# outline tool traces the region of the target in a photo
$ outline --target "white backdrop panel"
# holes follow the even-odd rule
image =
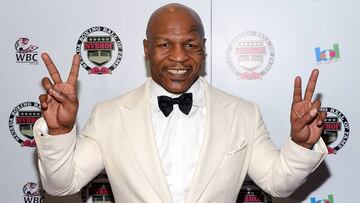
[[[311,198],[326,199],[331,193],[337,203],[352,202],[357,190],[357,183],[360,179],[360,164],[356,159],[360,151],[356,144],[360,142],[358,135],[360,130],[357,125],[360,121],[357,108],[360,99],[359,90],[360,82],[357,78],[359,74],[357,51],[360,41],[360,3],[354,0],[317,0],[295,1],[276,0],[266,1],[257,0],[199,1],[184,0],[176,1],[189,6],[198,12],[203,21],[206,33],[207,43],[206,78],[215,86],[233,94],[255,102],[260,106],[269,130],[275,143],[280,147],[289,133],[289,111],[291,103],[293,78],[297,75],[301,75],[305,83],[313,67],[319,67],[320,73],[317,91],[321,93],[323,105],[335,108],[345,114],[350,124],[350,137],[345,146],[335,155],[329,155],[325,162],[293,196],[289,199],[276,199],[272,202],[311,202]],[[38,46],[37,53],[49,52],[57,66],[63,78],[67,77],[78,38],[87,29],[94,26],[104,26],[114,31],[122,41],[123,55],[121,62],[111,75],[90,75],[81,67],[79,79],[79,89],[80,107],[78,117],[78,127],[82,127],[87,119],[95,103],[124,93],[142,84],[147,75],[142,45],[148,18],[155,9],[169,2],[164,0],[148,1],[117,1],[113,0],[101,1],[90,0],[70,1],[51,1],[39,0],[35,1],[16,0],[3,2],[0,8],[0,24],[2,28],[0,41],[2,46],[1,53],[3,72],[0,76],[3,93],[0,110],[1,116],[0,128],[1,132],[0,145],[3,153],[0,157],[2,168],[0,175],[1,182],[0,193],[4,202],[24,203],[23,186],[28,182],[39,183],[36,165],[36,148],[21,147],[12,137],[9,131],[8,122],[11,111],[19,104],[26,101],[38,102],[38,95],[43,92],[40,84],[41,78],[48,75],[45,67],[39,58],[39,64],[16,63],[15,42],[22,37],[28,38],[30,44]],[[226,52],[230,43],[236,36],[245,31],[256,31],[265,35],[273,44],[275,52],[274,64],[261,80],[239,80],[229,68],[226,59]],[[318,47],[322,50],[333,49],[333,44],[338,44],[340,57],[337,62],[325,64],[317,64],[314,48]],[[79,202],[79,198],[59,198],[47,197],[46,202]]]
[[[360,128],[356,125],[360,120],[356,106],[360,101],[359,89],[360,83],[357,77],[360,72],[358,68],[357,49],[359,44],[360,25],[358,9],[360,8],[360,3],[356,1],[336,1],[330,0],[296,1],[274,0],[270,1],[252,0],[243,0],[239,1],[231,0],[226,2],[214,0],[212,6],[212,84],[228,92],[256,102],[260,107],[274,141],[280,147],[289,134],[289,112],[292,99],[293,83],[294,78],[298,75],[302,76],[304,84],[308,80],[311,70],[316,67],[320,70],[317,92],[321,94],[322,105],[338,109],[345,115],[350,124],[350,135],[349,140],[343,148],[335,155],[329,155],[326,161],[314,175],[310,176],[309,181],[293,195],[291,199],[273,201],[293,202],[311,202],[311,196],[318,200],[326,199],[332,193],[336,202],[353,202],[353,196],[357,191],[356,185],[360,178],[358,172],[360,165],[354,159],[359,153],[359,148],[355,145],[360,142],[358,136]],[[230,69],[226,59],[228,46],[237,35],[246,31],[257,31],[267,36],[274,46],[275,54],[274,64],[268,73],[260,80],[248,80],[238,79]],[[337,62],[325,64],[317,64],[315,48],[319,46],[321,50],[333,49],[333,44],[339,44],[340,58]]]

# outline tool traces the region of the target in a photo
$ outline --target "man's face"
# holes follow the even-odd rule
[[[146,58],[149,60],[152,79],[168,91],[177,94],[186,92],[197,79],[205,58],[205,53],[204,48],[205,40],[200,30],[199,25],[191,16],[183,16],[182,14],[176,15],[170,15],[155,21],[148,28],[148,39],[144,41],[144,50]]]

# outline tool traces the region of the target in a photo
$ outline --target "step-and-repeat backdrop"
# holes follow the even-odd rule
[[[359,137],[360,123],[357,107],[360,100],[359,59],[357,55],[360,44],[360,2],[353,0],[313,0],[299,1],[274,0],[266,1],[256,0],[198,1],[184,0],[178,1],[196,10],[203,20],[207,41],[207,58],[203,74],[212,85],[230,93],[255,102],[259,105],[273,140],[280,148],[289,133],[289,111],[292,99],[293,81],[296,76],[301,75],[305,84],[313,68],[318,68],[320,73],[317,89],[317,97],[321,99],[323,106],[322,110],[328,112],[323,137],[328,147],[328,156],[325,161],[290,198],[274,198],[266,194],[250,180],[245,181],[240,191],[238,202],[311,203],[343,203],[358,202],[357,196],[360,166],[358,159],[360,148],[355,144],[360,143]],[[77,194],[66,197],[53,197],[46,194],[42,189],[37,168],[36,144],[33,139],[32,127],[35,121],[41,117],[38,96],[43,92],[40,82],[43,77],[49,75],[40,57],[41,52],[47,52],[51,55],[63,78],[67,78],[73,53],[81,53],[82,59],[79,80],[79,92],[80,106],[77,123],[81,128],[96,103],[122,94],[142,84],[150,74],[144,58],[142,43],[148,18],[155,9],[169,2],[164,0],[148,1],[133,0],[83,1],[52,1],[38,0],[34,1],[14,0],[4,2],[0,8],[1,46],[0,52],[2,71],[0,75],[1,87],[0,127],[1,133],[0,141],[1,153],[0,191],[2,202],[22,203],[59,202],[89,203],[114,202],[105,171],[100,174]],[[92,45],[92,41],[101,44],[101,48]]]

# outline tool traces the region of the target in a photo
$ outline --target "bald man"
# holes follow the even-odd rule
[[[318,69],[312,72],[303,99],[300,77],[295,78],[293,103],[291,107],[291,132],[282,149],[278,150],[270,139],[259,111],[255,104],[225,93],[209,85],[199,74],[204,65],[205,53],[205,42],[203,25],[197,13],[188,7],[178,4],[168,4],[156,10],[150,17],[146,32],[147,39],[143,41],[145,57],[150,63],[151,77],[140,87],[121,96],[96,105],[83,130],[77,134],[75,125],[78,103],[76,88],[79,69],[79,56],[75,55],[68,79],[64,83],[48,54],[41,55],[52,79],[44,78],[42,83],[46,93],[39,97],[44,118],[38,120],[35,126],[35,135],[39,156],[39,167],[44,189],[52,195],[65,195],[77,192],[105,168],[108,175],[116,202],[179,203],[235,202],[244,179],[247,174],[264,190],[274,196],[286,196],[292,193],[320,163],[328,151],[320,137],[322,127],[326,114],[317,110],[320,106],[320,101],[312,99],[318,75]]]

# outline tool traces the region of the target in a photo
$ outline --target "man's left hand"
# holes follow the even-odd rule
[[[291,127],[291,137],[293,141],[299,145],[312,150],[313,145],[318,141],[322,133],[322,128],[324,121],[326,117],[326,112],[320,111],[319,110],[321,103],[319,99],[317,99],[312,103],[312,98],[315,90],[317,79],[319,74],[319,70],[315,69],[312,72],[306,88],[304,98],[302,98],[302,92],[301,77],[297,76],[294,83],[294,91],[290,117]]]

